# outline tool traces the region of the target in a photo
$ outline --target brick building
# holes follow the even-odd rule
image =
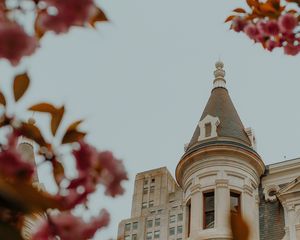
[[[210,239],[219,240],[232,239],[230,227],[227,220],[230,212],[235,213],[240,212],[251,226],[250,240],[300,240],[300,159],[293,159],[266,166],[256,150],[256,141],[252,130],[244,127],[226,89],[225,71],[223,69],[223,63],[218,61],[214,73],[215,77],[210,97],[189,143],[185,145],[185,151],[177,166],[175,174],[176,181],[165,167],[143,172],[136,175],[132,205],[131,217],[120,222],[118,233],[118,239],[127,240],[150,240],[155,239],[168,240],[197,240]]]

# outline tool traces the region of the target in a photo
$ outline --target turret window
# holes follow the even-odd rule
[[[214,205],[215,200],[214,196],[214,192],[207,192],[203,194],[203,210],[204,215],[203,224],[204,222],[203,228],[205,229],[214,227],[215,213],[215,203]]]
[[[240,194],[235,192],[230,192],[230,207],[231,213],[240,213],[241,208],[240,207]]]
[[[210,137],[211,135],[212,126],[211,123],[206,123],[205,126],[205,137]]]

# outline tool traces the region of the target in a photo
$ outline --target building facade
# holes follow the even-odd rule
[[[154,239],[169,240],[202,240],[206,239],[217,240],[232,239],[231,227],[228,221],[230,214],[241,214],[250,226],[250,233],[249,240],[300,240],[300,158],[289,160],[266,166],[260,156],[256,151],[256,141],[252,129],[244,127],[231,100],[226,85],[225,74],[223,63],[218,61],[214,73],[215,77],[211,94],[193,135],[189,143],[185,145],[185,151],[177,166],[175,174],[176,181],[166,168],[160,168],[140,173],[136,175],[132,205],[131,217],[120,222],[118,233],[118,240],[150,240]]]

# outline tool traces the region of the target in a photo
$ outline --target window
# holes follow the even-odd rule
[[[132,226],[133,230],[139,229],[138,228],[138,222],[133,222]]]
[[[169,228],[169,234],[170,236],[175,235],[175,227],[171,227],[173,228]]]
[[[190,200],[187,204],[187,208],[188,218],[188,225],[187,223],[188,227],[188,232],[187,233],[188,237],[190,237],[191,227],[191,202]]]
[[[155,183],[155,178],[152,178],[151,181],[151,183]]]
[[[169,219],[170,224],[171,223],[174,223],[176,220],[176,216],[175,215],[171,215]]]
[[[147,232],[146,237],[147,240],[151,240],[152,238],[152,232]]]
[[[181,236],[180,238],[177,238],[177,240],[182,240]]]
[[[155,187],[156,186],[151,186],[150,189],[150,193],[154,193]]]
[[[143,190],[143,194],[147,194],[148,192],[148,187],[144,187]]]
[[[147,208],[147,204],[148,203],[144,202],[142,204],[142,209],[143,209]]]
[[[177,234],[181,234],[182,232],[182,226],[177,226]]]
[[[150,214],[155,214],[155,211],[150,211]]]
[[[241,209],[240,208],[240,195],[239,193],[231,192],[230,193],[230,207],[231,213],[235,213],[235,214],[239,213]]]
[[[147,185],[148,184],[148,180],[146,178],[144,181],[144,185]]]
[[[125,240],[130,240],[130,236],[128,235],[126,235],[124,239]]]
[[[183,220],[183,214],[181,213],[177,215],[177,221],[179,222]]]
[[[127,223],[126,225],[125,223],[125,231],[130,231],[131,229],[131,223]]]
[[[205,126],[205,137],[210,137],[211,135],[211,129],[212,127],[210,122],[208,123],[206,123]]]
[[[149,202],[149,207],[153,207],[154,206],[154,202],[155,201],[151,200]]]
[[[133,234],[132,236],[132,240],[139,240],[137,238],[137,234]]]
[[[159,239],[160,237],[160,230],[156,231],[154,233],[154,239]]]
[[[160,226],[160,218],[156,218],[155,221],[155,226],[157,226],[155,227]]]
[[[153,220],[151,219],[152,220],[148,220],[147,223],[147,228],[152,228],[153,224]]]
[[[161,209],[160,209],[156,212],[159,214],[161,214],[163,210]]]
[[[204,209],[203,213],[204,211],[204,229],[211,228],[215,227],[214,226],[214,192],[208,192],[203,194],[203,199],[204,203],[203,205]]]

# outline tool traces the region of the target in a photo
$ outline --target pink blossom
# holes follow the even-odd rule
[[[21,26],[15,23],[1,22],[0,25],[0,58],[5,58],[10,61],[11,64],[15,66],[19,63],[22,57],[31,55],[37,47],[37,42],[36,38],[28,35]]]
[[[124,168],[122,161],[115,159],[112,153],[108,151],[104,151],[106,152],[100,152],[99,155],[99,160],[102,171],[100,180],[106,187],[106,194],[113,197],[124,192],[124,190],[121,185],[120,186],[121,181],[126,180],[128,179],[127,174]]]
[[[278,24],[276,20],[271,20],[267,22],[266,21],[265,30],[265,34],[269,36],[274,36],[279,34],[279,28]]]
[[[247,22],[245,21],[246,20],[240,17],[237,17],[233,19],[232,24],[232,29],[237,32],[243,31],[245,27],[247,24]]]
[[[30,163],[23,160],[19,152],[18,153],[16,149],[10,149],[6,150],[3,150],[0,154],[0,172],[6,177],[22,180],[29,180],[32,178],[34,171],[34,166]]]
[[[280,30],[285,33],[285,32],[290,33],[292,32],[297,25],[298,23],[297,18],[292,14],[288,13],[288,14],[283,15],[279,18],[278,22]]]
[[[272,40],[268,40],[267,42],[266,40],[265,46],[267,50],[272,51],[274,48],[279,47],[279,43],[276,42]]]
[[[92,166],[97,160],[97,150],[92,146],[82,141],[79,142],[80,145],[78,150],[74,150],[73,153],[74,156],[76,160],[76,167],[80,174],[83,174],[92,167]]]
[[[45,219],[33,235],[31,240],[53,240],[58,238],[62,240],[85,240],[93,237],[97,230],[104,227],[108,225],[110,219],[107,211],[102,209],[100,216],[93,218],[90,222],[86,223],[80,218],[73,215],[69,212],[64,212],[57,214],[59,215],[50,216],[49,219]]]
[[[300,47],[298,44],[297,46],[290,44],[286,44],[288,45],[284,46],[284,52],[285,54],[294,56],[298,54],[300,51]]]
[[[266,22],[265,22],[261,20],[256,23],[257,28],[260,33],[260,34],[265,35],[266,35]]]
[[[67,32],[71,26],[82,26],[88,21],[95,11],[96,7],[92,0],[44,0],[50,6],[56,8],[58,14],[50,14],[46,11],[41,12],[37,19],[37,23],[38,27],[44,31],[52,30],[57,34]]]
[[[260,37],[260,33],[257,28],[254,24],[248,24],[244,29],[244,31],[248,36],[250,38],[256,41],[258,41],[256,40]]]

